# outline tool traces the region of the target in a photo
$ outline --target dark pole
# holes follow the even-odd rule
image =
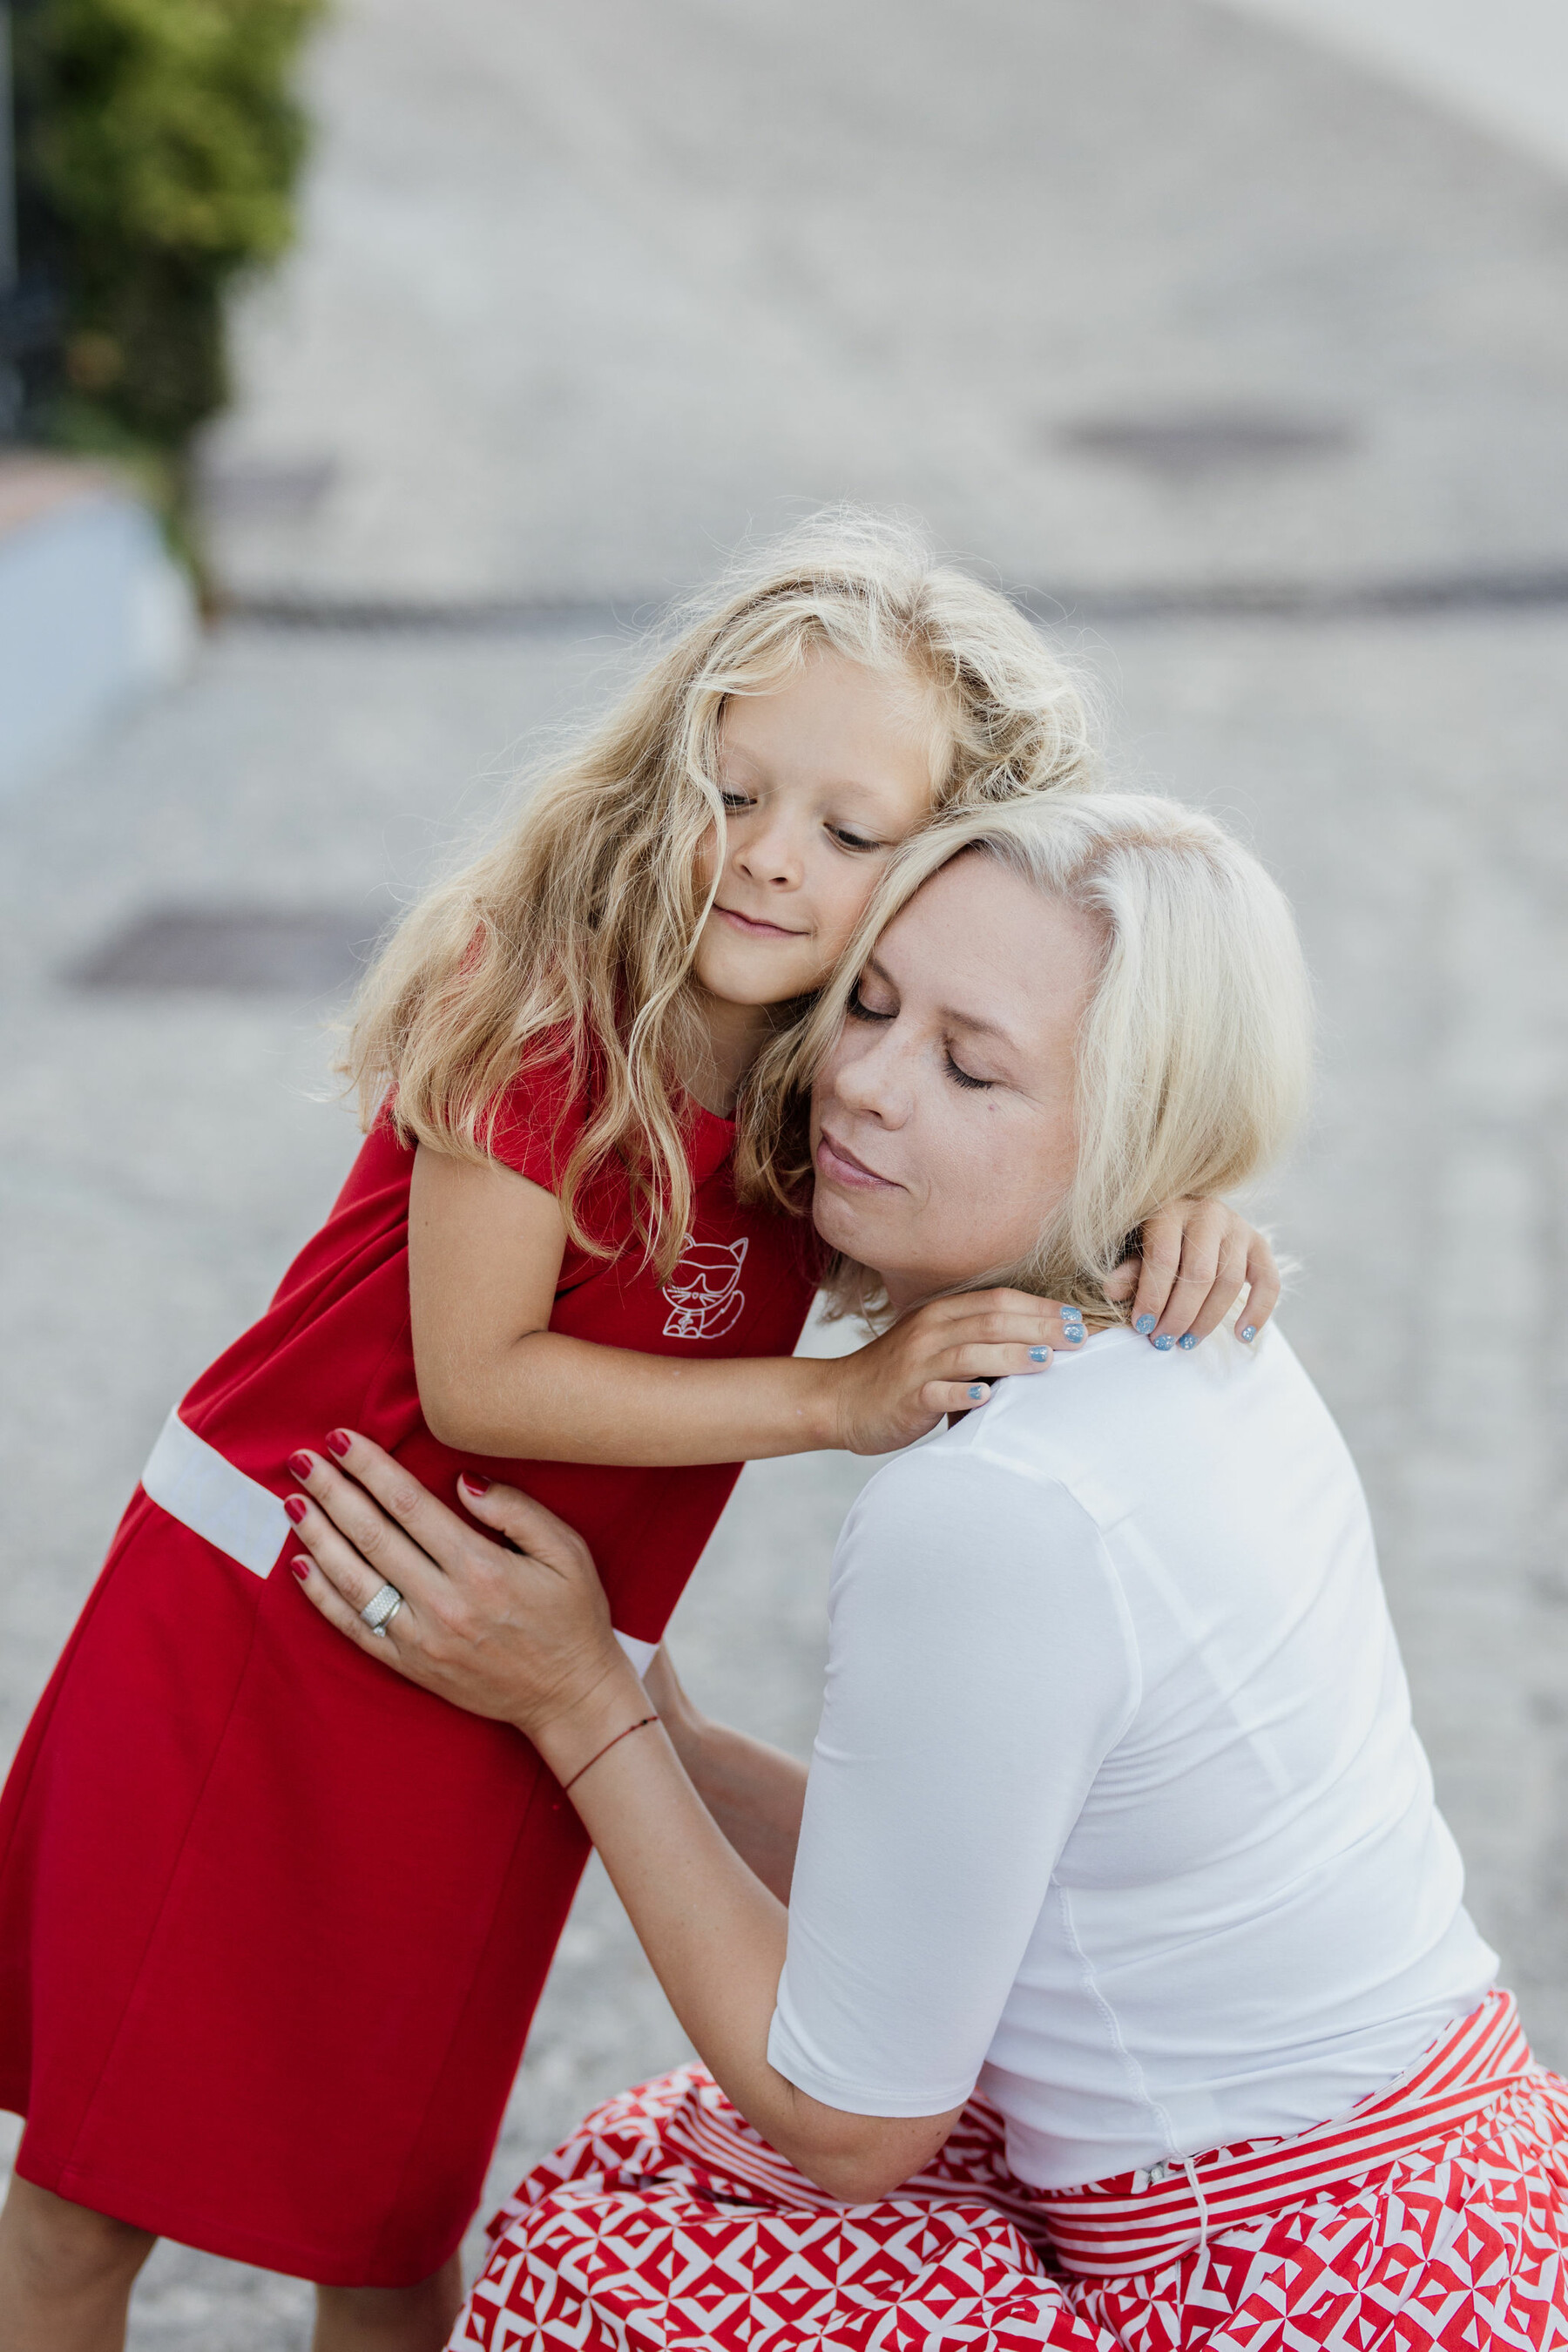
[[[26,178],[26,159],[29,113],[39,102],[37,63],[28,21],[37,14],[38,0],[0,0],[0,440],[28,436],[58,382],[65,312],[57,253],[58,241],[46,204]]]
[[[11,15],[8,0],[0,0],[0,320],[7,317],[15,302],[19,273],[11,29]],[[21,381],[8,348],[9,338],[0,333],[0,436],[15,429],[21,404]]]

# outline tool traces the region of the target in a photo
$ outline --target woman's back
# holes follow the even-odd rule
[[[1005,1383],[986,1408],[890,1465],[868,1486],[845,1529],[835,1565],[829,1685],[807,1801],[772,2055],[792,2080],[829,2103],[872,2114],[934,2113],[963,2097],[974,2075],[1008,2116],[1010,2159],[1022,2179],[1058,2187],[1245,2138],[1289,2133],[1341,2111],[1400,2072],[1490,1984],[1496,1963],[1462,1909],[1462,1865],[1434,1801],[1379,1580],[1365,1501],[1340,1433],[1282,1337],[1269,1332],[1255,1355],[1222,1343],[1176,1360],[1121,1331],[1102,1335],[1038,1383]]]

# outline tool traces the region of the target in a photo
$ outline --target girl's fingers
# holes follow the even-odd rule
[[[940,1356],[955,1349],[997,1345],[1057,1347],[1083,1323],[1080,1312],[1046,1300],[1031,1299],[1006,1307],[979,1307],[934,1328],[928,1337],[933,1353]]]
[[[954,1337],[954,1326],[969,1330],[992,1323],[998,1337],[1016,1336],[1040,1324],[1049,1325],[1060,1313],[1059,1302],[1007,1288],[972,1292],[960,1292],[928,1303],[910,1316],[909,1322],[923,1327],[933,1340],[940,1335],[945,1339]]]
[[[987,1402],[993,1391],[992,1383],[982,1381],[933,1381],[927,1383],[920,1392],[919,1402],[922,1411],[931,1414],[934,1420],[945,1414],[960,1414],[973,1411]]]
[[[1237,1327],[1239,1337],[1250,1343],[1266,1324],[1278,1303],[1281,1288],[1279,1271],[1266,1236],[1255,1233],[1248,1255],[1246,1272],[1248,1292],[1246,1307]]]
[[[1246,1255],[1244,1240],[1239,1234],[1227,1234],[1221,1250],[1217,1270],[1209,1292],[1190,1326],[1188,1339],[1192,1345],[1209,1336],[1222,1321],[1226,1311],[1235,1302],[1242,1287],[1246,1274]]]
[[[1105,1280],[1103,1286],[1106,1297],[1118,1302],[1134,1297],[1142,1271],[1142,1259],[1141,1254],[1133,1253],[1122,1261]]]
[[[1036,1373],[1045,1370],[1053,1360],[1053,1350],[1044,1344],[1029,1348],[1016,1346],[963,1346],[943,1349],[932,1359],[928,1368],[927,1380],[953,1384],[973,1384],[1011,1376]]]
[[[1159,1334],[1174,1338],[1177,1334],[1163,1330],[1171,1297],[1180,1274],[1185,1244],[1183,1214],[1176,1209],[1159,1211],[1145,1222],[1142,1234],[1142,1263],[1131,1316],[1134,1329],[1146,1338]]]

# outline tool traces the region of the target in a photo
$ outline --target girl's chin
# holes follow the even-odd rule
[[[693,969],[699,987],[719,1002],[757,1008],[785,1004],[811,992],[820,982],[815,972],[791,971],[780,957],[743,956],[732,958],[700,959]]]

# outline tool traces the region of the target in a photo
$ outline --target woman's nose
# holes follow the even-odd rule
[[[910,1113],[910,1091],[904,1053],[890,1026],[873,1034],[847,1033],[831,1068],[832,1091],[849,1111],[871,1118],[890,1128],[901,1126]]]

